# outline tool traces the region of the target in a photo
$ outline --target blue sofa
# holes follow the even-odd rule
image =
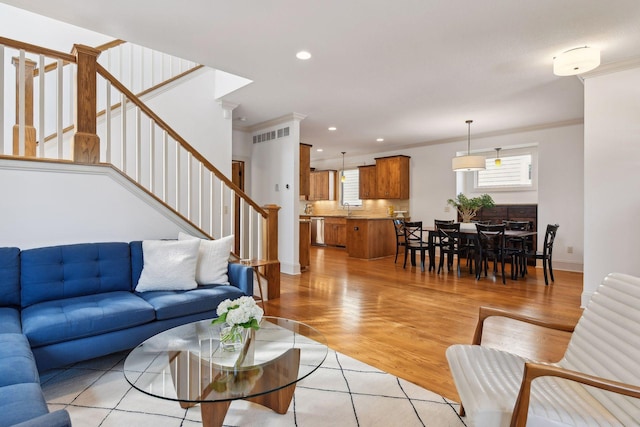
[[[216,317],[216,307],[224,299],[253,294],[253,270],[249,267],[233,263],[228,266],[229,285],[219,284],[202,285],[195,289],[186,291],[153,291],[138,293],[134,291],[143,267],[142,242],[89,243],[22,250],[16,248],[0,248],[0,413],[0,426],[71,426],[68,414],[64,409],[49,414],[40,386],[38,372],[132,348],[161,331],[190,322]]]

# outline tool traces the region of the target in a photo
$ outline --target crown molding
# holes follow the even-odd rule
[[[597,68],[593,70],[580,75],[578,77],[582,80],[589,78],[596,77],[613,73],[636,68],[640,68],[640,57],[635,57],[620,61],[601,65]]]

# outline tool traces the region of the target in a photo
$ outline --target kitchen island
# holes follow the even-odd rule
[[[378,258],[395,255],[396,245],[395,229],[391,217],[367,217],[347,216],[347,246],[348,255],[353,258],[370,259]]]

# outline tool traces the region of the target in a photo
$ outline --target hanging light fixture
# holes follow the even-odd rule
[[[465,122],[468,126],[468,140],[467,155],[459,156],[452,159],[452,167],[453,171],[473,171],[484,170],[486,167],[485,160],[485,156],[474,156],[470,155],[470,126],[473,120],[466,120]]]
[[[341,181],[343,184],[346,180],[346,177],[344,173],[344,157],[346,153],[346,152],[343,151],[342,154],[342,166],[341,177]]]
[[[502,161],[500,158],[500,152],[501,148],[499,147],[494,149],[496,150],[496,158],[494,162],[494,163],[496,167],[500,167],[502,163]]]
[[[553,71],[556,76],[569,76],[581,74],[594,69],[600,65],[600,51],[597,49],[585,46],[568,50],[553,58]]]

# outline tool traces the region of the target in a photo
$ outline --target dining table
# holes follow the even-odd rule
[[[429,264],[429,271],[436,268],[435,263],[435,239],[438,234],[437,227],[423,227],[423,232],[428,232],[428,242]],[[525,238],[531,236],[537,235],[537,231],[533,230],[505,230],[505,239],[510,238]],[[461,228],[460,231],[461,238],[462,237],[476,241],[477,239],[477,230],[470,228]]]

